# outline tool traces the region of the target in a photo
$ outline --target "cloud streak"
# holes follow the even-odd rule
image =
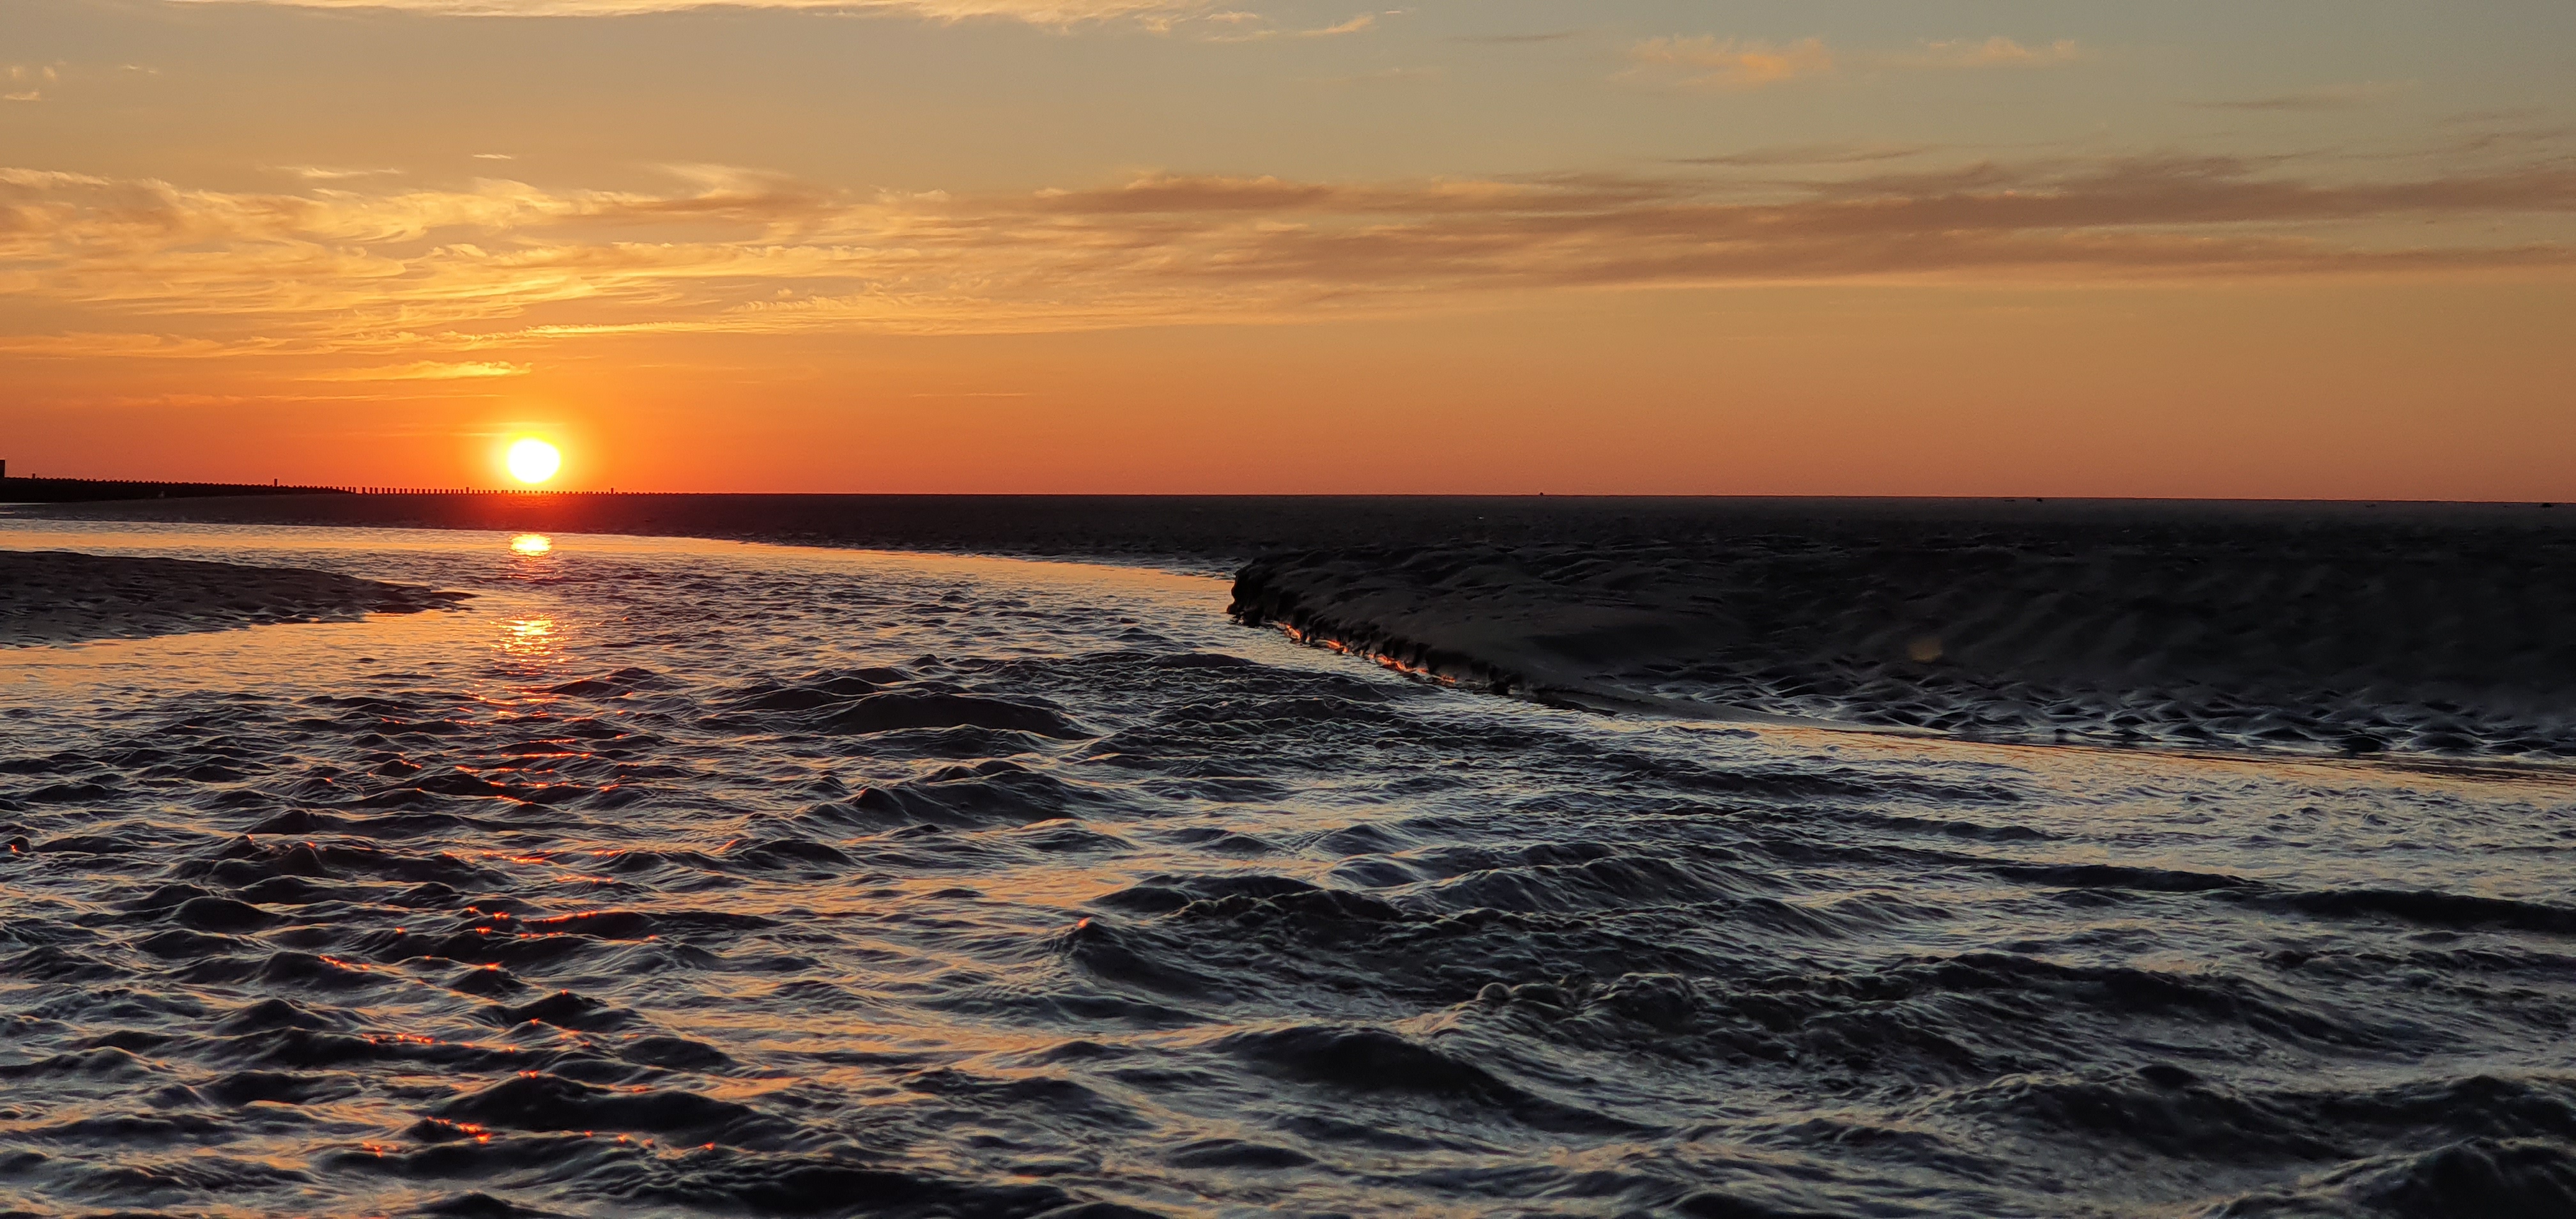
[[[2497,222],[2562,234],[2576,217],[2576,167],[2559,158],[2477,174],[2334,180],[2285,176],[2276,164],[2229,157],[2136,156],[2104,159],[1979,163],[1787,186],[1710,173],[1449,181],[1327,182],[1216,176],[1152,176],[1090,189],[979,197],[850,193],[748,171],[689,166],[681,189],[665,193],[559,190],[499,179],[459,187],[257,193],[192,190],[157,181],[0,169],[0,289],[31,309],[55,308],[83,323],[9,344],[19,354],[97,355],[374,354],[367,379],[467,379],[515,375],[525,367],[497,353],[618,334],[1038,331],[1215,321],[1272,322],[1350,311],[1420,309],[1497,293],[1619,287],[1881,280],[2076,283],[2188,277],[2576,271],[2568,245],[2491,236]]]
[[[1166,20],[1207,10],[1205,0],[177,0],[186,4],[254,4],[322,9],[369,9],[454,17],[616,17],[716,8],[892,13],[943,21],[999,17],[1055,27],[1121,19]]]
[[[1627,56],[1632,66],[1620,75],[1626,79],[1701,91],[1742,92],[1793,81],[1835,75],[1851,63],[1870,67],[1921,70],[1955,70],[2045,66],[2087,59],[2090,54],[2071,39],[2030,46],[2006,37],[1928,41],[1906,51],[1845,54],[1812,37],[1785,43],[1707,36],[1660,36],[1632,44]]]
[[[2087,54],[2075,41],[2064,39],[2041,45],[2026,45],[2007,37],[1995,36],[1982,41],[1966,39],[1925,42],[1918,50],[1883,56],[1884,61],[1898,66],[1961,69],[2036,66],[2074,62],[2087,58]]]
[[[476,361],[454,362],[420,361],[402,365],[362,368],[324,374],[310,379],[341,381],[439,381],[478,380],[524,376],[531,371],[528,365],[503,361]]]
[[[39,102],[44,100],[43,89],[60,81],[60,70],[55,65],[0,65],[0,101],[15,102]]]
[[[1767,146],[1734,153],[1675,159],[1675,163],[1733,167],[1851,165],[1911,158],[1933,151],[1930,146],[1880,143],[1817,143],[1813,144]]]
[[[2330,86],[2253,98],[2191,103],[2198,108],[2243,111],[2303,112],[2352,109],[2392,98],[2412,88],[2408,83],[2365,82]]]
[[[1258,14],[1240,11],[1227,11],[1208,15],[1206,21],[1226,28],[1225,32],[1200,34],[1201,41],[1225,43],[1250,43],[1282,38],[1301,39],[1335,38],[1369,31],[1377,25],[1377,14],[1362,14],[1328,26],[1300,29],[1283,28],[1267,24]]]
[[[1820,39],[1809,38],[1785,44],[1709,36],[1690,37],[1664,36],[1641,41],[1628,51],[1637,74],[1668,73],[1680,87],[1705,90],[1742,91],[1833,72],[1836,58]]]

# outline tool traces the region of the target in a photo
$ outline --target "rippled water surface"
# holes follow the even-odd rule
[[[828,1214],[2561,1215],[2576,1205],[2576,791],[2561,773],[2040,748],[1592,717],[1434,687],[1226,621],[1223,580],[1108,568],[634,539],[335,531],[85,530],[5,523],[0,544],[306,566],[475,592],[464,611],[0,653],[0,1201],[36,1214]]]

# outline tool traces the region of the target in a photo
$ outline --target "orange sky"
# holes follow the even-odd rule
[[[11,473],[492,486],[508,439],[539,433],[565,448],[564,486],[683,490],[1987,494],[2576,499],[2576,131],[2562,97],[2576,21],[2563,6],[2506,3],[2466,19],[2290,2],[2247,15],[2222,6],[1855,4],[1823,21],[1799,7],[1482,2],[1368,14],[1298,3],[1252,13],[1160,0],[971,0],[696,10],[678,0],[387,0],[386,4],[29,0],[0,16],[0,260],[0,451]]]

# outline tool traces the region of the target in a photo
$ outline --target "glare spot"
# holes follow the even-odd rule
[[[534,438],[524,438],[513,443],[507,451],[506,464],[512,476],[527,484],[541,483],[553,477],[560,469],[561,457],[559,450],[548,442]]]
[[[559,658],[561,650],[554,620],[550,618],[529,618],[502,623],[496,650],[509,659],[525,661],[551,661]]]
[[[511,539],[509,546],[512,551],[524,556],[541,556],[550,553],[553,545],[549,536],[530,533],[518,535]]]

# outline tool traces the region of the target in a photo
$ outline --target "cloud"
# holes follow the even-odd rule
[[[0,88],[0,101],[33,103],[44,101],[43,87],[57,83],[61,78],[59,65],[39,65],[12,64],[0,66],[0,79],[8,83]]]
[[[1629,48],[1629,58],[1639,67],[1631,72],[1665,72],[1686,88],[1735,91],[1754,89],[1803,77],[1829,73],[1835,69],[1835,56],[1819,39],[1809,38],[1782,45],[1733,38],[1664,36],[1645,40]]]
[[[1563,41],[1581,37],[1583,30],[1561,30],[1555,31],[1531,33],[1455,36],[1448,40],[1455,43],[1492,45],[1523,45]]]
[[[569,190],[495,179],[448,187],[308,188],[306,193],[226,192],[72,173],[0,169],[0,287],[28,317],[51,306],[84,321],[65,335],[23,335],[0,346],[22,354],[228,357],[332,353],[364,362],[366,380],[460,380],[519,375],[519,351],[621,335],[820,332],[983,333],[1215,322],[1277,322],[1351,311],[1423,309],[1494,294],[1651,286],[1895,280],[1969,283],[2372,274],[2576,274],[2576,250],[2532,237],[2576,228],[2576,164],[2557,156],[2479,172],[2392,177],[2296,177],[2287,159],[2160,155],[1972,162],[1798,184],[1710,173],[1351,182],[1160,174],[1083,189],[980,195],[860,193],[729,167],[680,166],[668,192]]]
[[[2443,125],[2481,124],[2532,119],[2544,116],[2547,112],[2546,107],[2534,106],[2516,107],[2463,112],[2447,116],[2437,121]]]
[[[989,18],[1011,19],[1055,27],[1119,19],[1168,19],[1204,10],[1204,0],[177,0],[183,3],[218,4],[253,4],[326,9],[373,9],[444,16],[481,17],[616,17],[720,7],[831,12],[886,12],[943,21]]]
[[[1814,37],[1783,44],[1731,38],[1662,36],[1634,44],[1627,55],[1634,65],[1622,76],[1700,90],[1743,91],[1794,80],[1835,74],[1847,60],[1881,68],[1944,70],[2034,66],[2067,63],[2090,57],[2073,39],[2029,46],[2006,37],[1928,41],[1911,50],[1843,55]]]
[[[1917,50],[1883,56],[1883,61],[1895,66],[1964,69],[2046,65],[2078,61],[2089,56],[2074,40],[2063,39],[2037,46],[2028,46],[2009,38],[1998,36],[1982,40],[1964,39],[1926,42]]]
[[[359,169],[310,166],[278,166],[272,168],[278,172],[288,174],[309,181],[335,181],[349,179],[384,176],[400,176],[404,171],[392,168]]]
[[[362,381],[438,380],[471,380],[525,376],[532,370],[528,365],[503,361],[473,362],[421,361],[403,365],[348,370],[319,376],[311,379]]]
[[[2375,103],[2403,93],[2414,87],[2411,82],[2364,82],[2319,87],[2307,90],[2253,98],[2192,103],[2185,103],[2199,108],[2247,111],[2318,111],[2348,109]]]
[[[270,353],[280,345],[268,342],[231,343],[159,333],[75,331],[62,333],[0,336],[0,351],[13,355],[58,358],[172,358],[193,359]]]
[[[1373,29],[1377,22],[1377,14],[1362,14],[1333,25],[1304,29],[1285,29],[1267,25],[1265,19],[1254,13],[1230,11],[1208,16],[1205,20],[1211,23],[1232,27],[1225,32],[1202,35],[1202,41],[1236,43],[1263,41],[1278,38],[1317,38],[1338,37]]]
[[[1333,85],[1350,85],[1357,86],[1426,84],[1444,81],[1448,78],[1447,69],[1437,66],[1384,67],[1368,72],[1317,79],[1319,83]]]
[[[1674,163],[1738,167],[1793,165],[1853,165],[1909,158],[1933,151],[1933,146],[1880,143],[1819,143],[1815,144],[1769,146],[1736,153],[1677,159]]]
[[[1297,31],[1297,37],[1331,37],[1360,32],[1373,27],[1377,20],[1375,14],[1363,14],[1330,26]]]

